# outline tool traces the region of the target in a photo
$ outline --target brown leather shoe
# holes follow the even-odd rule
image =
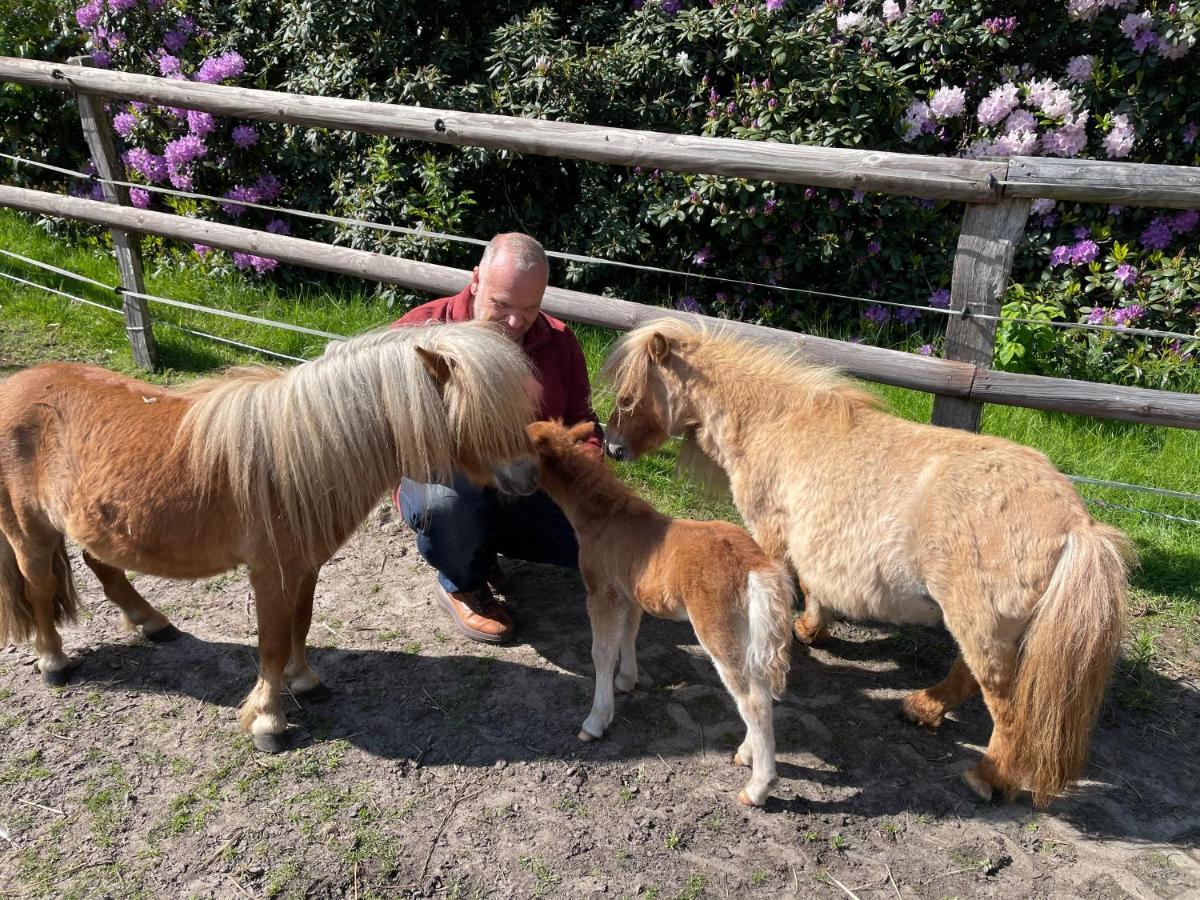
[[[435,582],[435,594],[439,603],[452,617],[458,629],[473,640],[490,643],[502,643],[510,639],[516,630],[509,614],[486,587],[475,591],[447,592],[439,582]]]

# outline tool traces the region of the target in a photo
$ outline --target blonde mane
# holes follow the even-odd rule
[[[263,368],[240,369],[187,390],[194,402],[180,425],[179,440],[186,444],[192,470],[202,487],[217,477],[226,479],[242,514],[252,510],[265,522],[280,524],[307,546],[329,553],[344,540],[382,494],[405,476],[424,482],[448,482],[461,455],[476,461],[514,458],[529,452],[524,427],[532,418],[532,403],[527,388],[532,371],[520,348],[489,326],[467,323],[398,328],[367,333],[348,341],[331,343],[322,356],[285,372]],[[449,363],[449,380],[440,387],[416,352],[418,346],[439,354]]]
[[[737,388],[741,399],[753,398],[760,412],[783,405],[791,412],[801,408],[820,411],[846,421],[857,411],[883,407],[882,401],[837,370],[805,361],[799,348],[791,348],[752,339],[728,325],[683,316],[655,319],[630,331],[615,344],[600,373],[616,395],[618,403],[630,408],[640,400],[651,376],[651,343],[657,333],[668,340],[672,350],[695,374],[687,379],[689,390],[716,390]]]

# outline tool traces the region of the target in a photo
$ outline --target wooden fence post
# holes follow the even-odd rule
[[[943,357],[987,368],[992,364],[997,321],[976,318],[973,314],[999,315],[1002,298],[1007,287],[1017,244],[1023,235],[1031,203],[1028,199],[1002,201],[994,205],[967,205],[953,265],[951,296],[951,308],[965,314],[949,317]],[[977,432],[980,427],[983,404],[977,400],[938,395],[935,399],[931,422],[936,425],[959,428]]]
[[[104,109],[104,98],[96,95],[75,93],[83,129],[98,175],[109,180],[126,180],[124,168],[116,151],[111,127]],[[153,334],[149,311],[145,299],[124,293],[122,297],[125,327],[135,361],[139,367],[152,370],[158,366],[157,349]],[[111,234],[124,291],[145,292],[139,237],[123,229],[113,228]],[[105,200],[109,203],[130,206],[128,188],[102,183]],[[91,56],[78,56],[69,58],[70,65],[92,66]]]

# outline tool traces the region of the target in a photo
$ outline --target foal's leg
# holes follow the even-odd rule
[[[979,685],[960,652],[956,658],[946,678],[938,684],[926,689],[912,692],[902,700],[901,715],[907,721],[931,729],[939,727],[946,712],[956,708],[980,690]]]
[[[593,706],[578,735],[580,741],[589,741],[601,738],[613,719],[614,713],[614,671],[616,667],[621,643],[630,610],[624,600],[619,598],[613,590],[605,589],[598,595],[589,589],[587,605],[593,634],[593,660],[595,668],[596,686]]]
[[[620,665],[619,670],[614,680],[614,687],[617,692],[632,692],[636,686],[638,681],[638,667],[636,655],[636,641],[643,612],[639,606],[629,606],[620,648]]]
[[[713,655],[713,660],[722,681],[733,697],[741,716],[747,727],[747,737],[733,757],[733,763],[752,767],[751,779],[739,794],[738,799],[743,805],[754,806],[764,805],[769,792],[776,780],[775,746],[773,730],[773,717],[772,700],[769,685],[764,677],[753,675],[747,672],[741,659],[719,659]]]
[[[309,667],[306,658],[306,639],[311,624],[313,599],[318,576],[316,571],[301,580],[292,622],[290,658],[284,671],[284,675],[289,689],[296,695],[303,695],[310,700],[324,699],[329,693],[322,683],[319,674]]]
[[[56,596],[60,590],[67,590],[67,585],[60,588],[59,576],[70,578],[69,567],[60,573],[55,572],[55,558],[62,537],[52,531],[26,528],[22,531],[6,532],[23,582],[21,588],[33,614],[35,634],[35,648],[38,658],[38,668],[45,683],[51,686],[64,686],[69,679],[70,659],[63,653],[61,639],[56,626]]]
[[[174,640],[182,634],[162,613],[146,601],[132,585],[123,570],[102,563],[84,549],[82,556],[85,563],[96,575],[102,586],[106,597],[122,610],[127,627],[131,630],[140,628],[143,635],[152,641],[159,642]]]
[[[252,565],[249,577],[255,597],[258,628],[260,664],[259,678],[239,710],[240,727],[251,734],[257,749],[276,753],[283,748],[282,736],[288,729],[280,694],[284,671],[290,657],[292,644],[292,621],[299,587],[294,577],[285,583],[278,563],[268,562],[260,568]]]

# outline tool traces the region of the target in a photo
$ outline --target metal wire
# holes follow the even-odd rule
[[[15,282],[28,286],[44,290],[75,302],[99,308],[120,315],[124,315],[121,309],[110,306],[77,296],[34,282],[24,279],[0,270],[0,276]]]
[[[1200,502],[1200,495],[1149,486],[1092,478],[1083,476],[1067,475],[1066,477],[1072,481],[1078,483],[1131,491],[1179,499],[1191,502]]]
[[[110,291],[118,290],[112,286],[86,276],[33,259],[2,248],[0,248],[0,254],[20,260],[35,267],[84,283]]]
[[[1140,514],[1169,520],[1175,522],[1192,525],[1200,525],[1200,520],[1183,517],[1135,507],[1131,507],[1091,498],[1083,498],[1087,504],[1098,507]]]

